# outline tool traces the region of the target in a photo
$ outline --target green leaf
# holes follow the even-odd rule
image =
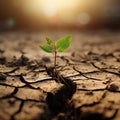
[[[56,48],[58,52],[64,52],[70,45],[72,38],[72,36],[70,35],[67,36],[61,39],[56,41],[55,46],[56,44]]]
[[[53,40],[51,39],[52,38],[46,37],[47,44],[50,45],[53,43]]]
[[[53,51],[53,50],[52,46],[48,45],[40,45],[39,47],[44,51],[50,53],[54,52]]]

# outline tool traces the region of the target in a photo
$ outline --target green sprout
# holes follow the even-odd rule
[[[56,64],[57,52],[64,52],[66,49],[67,51],[67,49],[70,45],[72,38],[72,37],[73,36],[69,35],[65,37],[60,39],[55,42],[50,38],[48,37],[46,37],[46,42],[48,42],[44,45],[40,45],[39,47],[44,51],[48,53],[53,53],[54,57],[54,68],[56,68]]]

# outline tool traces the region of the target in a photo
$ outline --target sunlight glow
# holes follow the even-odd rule
[[[43,3],[42,7],[43,13],[48,17],[52,17],[52,16],[56,15],[58,8],[56,5],[50,3],[50,5],[48,1],[47,3],[48,0],[47,0]]]
[[[77,4],[77,0],[59,0],[61,1],[55,0],[29,0],[29,1],[27,0],[25,1],[24,2],[24,7],[25,11],[29,12],[30,13],[41,13],[45,14],[45,16],[49,17],[53,16],[58,13],[61,12],[63,12],[62,14],[65,14],[63,13],[67,11],[71,11],[71,8],[73,11],[73,8],[74,10]]]
[[[49,17],[53,16],[62,12],[63,15],[65,13],[63,12],[70,11],[71,11],[71,9],[75,8],[76,4],[75,0],[59,0],[61,1],[53,0],[42,0],[42,9],[45,15]]]
[[[34,18],[34,20],[39,20],[45,22],[49,24],[57,24],[55,25],[62,24],[75,24],[86,25],[90,23],[91,21],[91,19],[90,12],[88,12],[93,10],[90,8],[91,4],[92,3],[88,0],[27,0],[25,1],[24,2],[24,11],[26,15]],[[94,1],[92,5],[96,5],[94,3]]]

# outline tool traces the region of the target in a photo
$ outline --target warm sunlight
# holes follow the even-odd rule
[[[29,0],[24,1],[24,12],[28,15],[26,16],[30,16],[32,15],[36,20],[36,18],[44,21],[44,20],[51,24],[59,24],[63,23],[68,24],[73,24],[75,23],[81,25],[85,25],[90,23],[91,21],[91,12],[93,15],[97,12],[96,11],[92,11],[94,6],[95,10],[96,8],[96,3],[92,0],[91,1],[91,2],[87,0],[59,0],[61,1],[53,0],[31,0]],[[97,7],[99,7],[98,5]],[[98,12],[97,13],[98,15]]]
[[[50,17],[62,12],[63,15],[65,11],[66,14],[66,11],[70,11],[76,8],[76,5],[77,1],[75,0],[59,0],[61,1],[53,0],[42,0],[42,9],[44,14],[49,17],[50,15]]]
[[[97,0],[99,1],[91,0],[16,0],[12,0],[6,1],[0,1],[0,16],[1,22],[0,24],[4,22],[4,25],[1,26],[9,26],[10,28],[14,26],[15,27],[27,27],[29,26],[33,28],[51,27],[60,27],[71,26],[75,28],[76,27],[80,28],[81,27],[102,26],[99,24],[107,23],[108,21],[110,25],[112,23],[110,22],[116,21],[113,23],[119,23],[119,18],[120,8],[117,2],[110,0],[112,1],[106,0]]]
[[[28,0],[30,1],[25,1],[24,4],[24,11],[28,13],[29,14],[43,14],[44,16],[49,18],[50,17],[54,17],[54,16],[62,14],[64,17],[64,13],[65,14],[68,12],[76,12],[74,11],[78,8],[77,7],[78,0],[59,0],[61,1],[53,0],[36,0],[32,1],[34,0]]]
[[[79,8],[78,1],[79,0],[59,0],[61,1],[53,0],[29,0],[24,2],[24,7],[23,5],[24,12],[27,16],[31,16],[32,15],[36,20],[36,15],[38,20],[39,19],[41,20],[42,17],[42,20],[46,21],[51,24],[68,23],[74,22],[76,14],[77,9]]]

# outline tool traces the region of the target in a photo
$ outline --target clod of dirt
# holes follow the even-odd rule
[[[51,62],[50,58],[48,57],[44,57],[43,56],[42,61],[47,63]]]
[[[4,57],[0,57],[0,64],[5,64],[6,62],[6,58]]]
[[[0,49],[0,54],[3,54],[4,52],[5,51]]]
[[[87,55],[98,55],[98,54],[92,51],[88,51]]]
[[[27,65],[29,60],[26,56],[22,55],[21,55],[19,59],[16,59],[16,57],[12,58],[15,59],[11,62],[7,63],[7,66],[11,67],[18,66],[23,66]]]
[[[29,61],[27,65],[27,69],[35,70],[35,69],[39,67],[39,65],[38,65],[36,60],[31,60],[33,61]]]
[[[22,55],[21,56],[16,62],[16,64],[20,66],[24,66],[27,65],[27,64],[29,60],[26,56]]]
[[[5,81],[7,77],[7,75],[3,73],[0,73],[0,81]]]
[[[114,83],[113,83],[108,86],[108,90],[115,92],[118,91],[119,87]]]
[[[75,57],[75,52],[74,52],[70,55],[73,57]]]

